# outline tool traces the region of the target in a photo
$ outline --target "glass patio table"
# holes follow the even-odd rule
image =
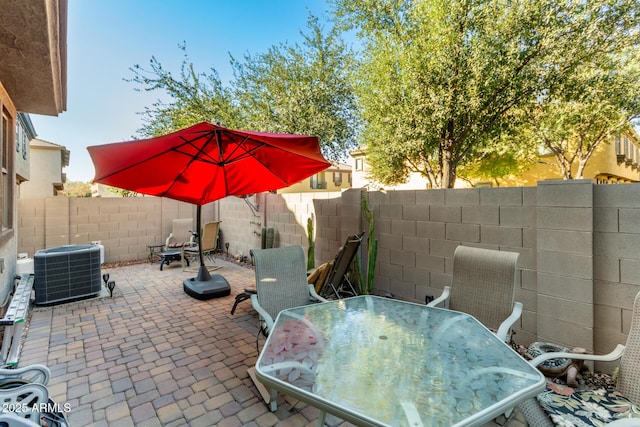
[[[358,426],[463,426],[480,425],[511,409],[518,403],[543,391],[546,385],[543,375],[475,319],[467,314],[375,296],[360,296],[285,310],[279,314],[256,364],[256,376],[264,384],[320,409],[322,413],[317,426],[323,425],[326,411]]]

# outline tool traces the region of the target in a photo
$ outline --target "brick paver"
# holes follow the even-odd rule
[[[257,316],[248,301],[239,305],[234,316],[230,314],[235,295],[254,285],[254,272],[249,269],[218,260],[223,267],[215,272],[224,276],[232,287],[231,296],[204,301],[191,298],[182,290],[182,280],[195,275],[174,264],[159,271],[159,264],[143,264],[104,269],[116,283],[114,298],[107,296],[49,307],[37,307],[33,309],[20,360],[20,367],[35,363],[47,365],[53,373],[48,387],[55,402],[72,405],[68,418],[73,427],[108,425],[131,426],[235,426],[285,426],[302,427],[313,424],[320,411],[300,403],[291,412],[281,395],[277,413],[270,413],[246,372],[256,361]],[[327,426],[350,426],[350,424],[329,416]]]

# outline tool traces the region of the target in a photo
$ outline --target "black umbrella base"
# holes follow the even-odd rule
[[[183,288],[185,292],[192,297],[201,300],[205,300],[231,295],[230,286],[227,280],[222,276],[218,274],[213,274],[209,280],[198,280],[198,278],[191,278],[183,281]]]

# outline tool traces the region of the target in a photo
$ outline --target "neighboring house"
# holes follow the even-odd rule
[[[67,0],[3,0],[0,16],[0,110],[1,114],[0,145],[0,305],[5,304],[9,293],[13,287],[17,261],[17,184],[29,175],[22,160],[18,161],[26,136],[19,133],[32,131],[26,121],[21,119],[18,112],[56,116],[66,110],[66,66]]]
[[[372,190],[403,190],[428,189],[427,181],[425,177],[418,173],[410,173],[409,180],[405,183],[394,185],[388,185],[382,184],[374,180],[370,176],[370,167],[367,161],[365,150],[360,147],[350,152],[352,172],[352,188],[366,188]]]
[[[290,193],[304,193],[308,192],[335,191],[339,191],[343,189],[347,189],[352,187],[352,170],[350,165],[344,164],[332,164],[329,168],[306,179],[300,182],[278,191],[279,194]]]
[[[592,179],[598,184],[625,183],[640,182],[640,138],[637,132],[632,130],[620,136],[611,139],[608,143],[600,144],[588,162],[585,168],[583,178]],[[540,155],[539,163],[520,174],[499,179],[500,186],[535,186],[537,181],[563,178],[552,153],[542,151]],[[573,168],[574,175],[577,168],[577,163]]]
[[[66,174],[63,173],[63,168],[69,165],[70,152],[63,146],[39,139],[35,138],[29,142],[30,150],[30,179],[21,184],[19,190],[20,191],[19,198],[25,199],[32,198],[43,198],[55,196],[62,190],[66,181]]]
[[[29,142],[36,137],[36,133],[30,118],[29,114],[23,113],[18,113],[17,127],[16,132],[16,159],[15,163],[16,171],[16,182],[18,185],[18,191],[20,191],[20,185],[24,182],[30,180],[30,151]]]
[[[589,160],[583,174],[583,179],[593,179],[598,184],[611,183],[627,183],[640,182],[640,137],[637,132],[632,130],[620,136],[613,139],[608,143],[601,144]],[[353,170],[353,188],[368,188],[374,190],[382,189],[389,190],[401,190],[424,189],[428,188],[426,179],[417,173],[411,173],[408,182],[393,186],[389,186],[378,183],[369,177],[370,168],[366,160],[365,151],[360,148],[350,152]],[[554,157],[550,152],[541,150],[539,157],[539,162],[520,174],[503,177],[498,179],[499,186],[503,187],[526,186],[536,186],[538,181],[563,179]],[[455,188],[474,187],[494,187],[497,183],[484,180],[478,180],[470,183],[457,178]],[[577,160],[573,166],[574,175],[577,168]]]

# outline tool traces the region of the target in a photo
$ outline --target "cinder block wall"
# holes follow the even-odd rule
[[[299,244],[307,250],[307,218],[314,219],[315,265],[332,259],[349,234],[369,230],[362,217],[361,197],[366,197],[374,213],[375,237],[380,241],[376,269],[375,292],[379,294],[390,292],[402,299],[423,303],[426,295],[438,295],[451,280],[454,250],[459,244],[519,252],[516,298],[524,304],[524,312],[516,328],[516,342],[526,345],[537,339],[572,346],[578,345],[602,354],[625,340],[628,331],[633,297],[640,289],[640,184],[620,185],[595,185],[589,181],[544,181],[536,187],[393,191],[379,192],[351,189],[343,192],[304,194],[262,194],[249,198],[258,208],[255,215],[242,199],[231,197],[203,207],[203,221],[221,219],[222,245],[229,242],[229,253],[249,255],[249,249],[260,247],[262,227],[275,227],[275,246]],[[195,218],[195,206],[170,200],[151,198],[78,199],[51,198],[19,200],[19,251],[33,256],[34,250],[66,244],[87,243],[100,239],[105,247],[107,262],[141,259],[148,255],[147,243],[162,243],[170,231],[172,218]],[[366,263],[366,240],[360,253]]]

